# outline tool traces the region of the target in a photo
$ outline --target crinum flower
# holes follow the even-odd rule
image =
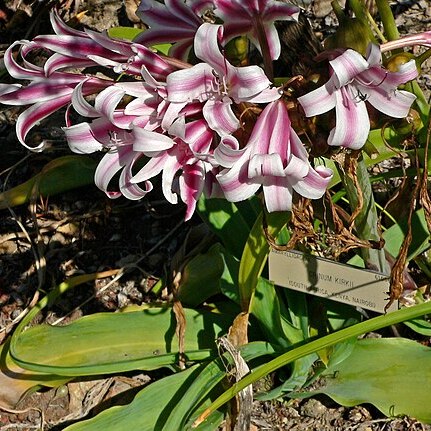
[[[197,31],[194,44],[196,56],[204,61],[190,68],[173,72],[166,78],[168,95],[167,100],[173,104],[178,104],[178,110],[189,103],[196,101],[203,102],[203,115],[210,127],[220,135],[224,136],[236,131],[240,124],[232,108],[232,104],[244,102],[257,103],[266,103],[280,98],[280,94],[276,88],[270,88],[270,82],[260,67],[256,66],[236,67],[230,64],[220,50],[218,43],[223,34],[223,26],[204,23]]]
[[[318,115],[335,108],[336,114],[336,125],[331,131],[328,138],[328,144],[334,146],[342,146],[354,149],[360,149],[366,142],[370,128],[370,123],[366,105],[366,101],[379,111],[391,117],[400,118],[406,117],[415,98],[412,93],[396,89],[398,86],[416,78],[418,74],[414,60],[402,65],[398,72],[390,72],[381,66],[381,52],[377,45],[369,44],[367,59],[352,49],[348,49],[340,55],[329,62],[331,67],[332,75],[326,84],[297,99],[304,109],[307,117]]]
[[[224,138],[214,152],[215,158],[220,165],[226,168],[217,175],[217,179],[226,198],[230,201],[235,202],[247,199],[257,192],[262,185],[266,206],[269,212],[291,210],[293,190],[306,198],[315,199],[322,197],[332,176],[332,171],[322,166],[314,168],[310,165],[307,152],[299,138],[292,128],[286,107],[282,100],[277,100],[267,105],[260,115],[254,127],[249,140],[245,147],[241,149],[237,140],[231,136]]]
[[[297,20],[299,13],[299,8],[286,2],[275,0],[214,0],[215,9],[214,13],[223,20],[224,34],[224,40],[228,41],[237,36],[246,35],[251,41],[261,52],[267,47],[270,59],[275,61],[280,56],[281,46],[278,33],[273,22],[277,21],[290,20]]]

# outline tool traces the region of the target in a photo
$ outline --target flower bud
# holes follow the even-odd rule
[[[408,52],[401,52],[403,53],[398,53],[392,56],[387,60],[385,68],[391,72],[398,72],[401,66],[406,63],[413,59],[416,59],[414,55]]]
[[[340,20],[339,27],[335,33],[327,38],[324,43],[325,49],[350,48],[365,56],[366,54],[369,43],[373,41],[373,36],[368,26],[361,20],[357,18],[351,18],[345,17]]]

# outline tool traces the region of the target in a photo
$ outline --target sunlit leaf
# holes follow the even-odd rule
[[[339,403],[346,406],[352,406],[364,403],[372,403],[387,416],[398,416],[407,415],[427,423],[431,423],[431,411],[429,407],[431,403],[431,394],[428,387],[425,383],[431,378],[431,362],[429,361],[431,349],[411,340],[400,338],[392,339],[367,339],[359,340],[345,360],[329,367],[322,375],[326,376],[320,382],[319,389],[308,393],[307,396],[323,393],[329,396]]]
[[[130,41],[134,39],[137,36],[145,30],[143,30],[138,28],[130,27],[124,27],[120,26],[118,27],[114,27],[107,30],[109,36],[113,38],[122,39]]]
[[[22,184],[0,194],[0,209],[23,204],[29,201],[31,197],[48,196],[57,194],[86,185],[94,183],[94,173],[97,165],[96,161],[88,157],[71,155],[58,158],[51,161],[42,168],[41,172]]]
[[[232,387],[227,390],[221,395],[200,415],[195,419],[195,424],[202,423],[210,414],[232,398],[243,389],[261,378],[298,359],[316,352],[324,348],[335,345],[351,338],[356,337],[364,333],[375,331],[384,327],[405,321],[410,320],[431,312],[431,303],[427,302],[422,304],[388,313],[340,330],[315,340],[309,342],[285,353],[266,363],[246,376]]]
[[[226,374],[226,370],[221,360],[217,359],[208,364],[196,365],[182,372],[160,379],[141,390],[132,402],[125,406],[117,406],[104,411],[92,419],[78,423],[66,428],[66,431],[100,431],[135,430],[144,431],[165,430],[169,431],[176,430],[190,429],[189,425],[183,425],[188,421],[189,415],[199,407],[198,412],[211,400],[207,396]],[[241,353],[244,359],[248,361],[254,358],[274,354],[272,347],[266,343],[251,343],[241,348]],[[223,418],[223,412],[216,411],[206,422],[195,428],[199,431],[209,431],[216,430]]]
[[[178,363],[178,340],[175,334],[176,322],[172,308],[148,307],[143,310],[125,313],[99,313],[83,317],[65,326],[37,325],[19,335],[15,343],[14,360],[27,369],[48,373],[79,376],[144,369],[148,370]],[[184,339],[186,355],[191,361],[211,358],[211,349],[215,349],[215,339],[226,332],[233,317],[207,312],[199,312],[185,308],[187,326]]]
[[[268,257],[270,247],[264,232],[263,217],[262,213],[257,219],[249,235],[241,257],[238,280],[239,284],[240,300],[241,309],[248,313],[251,300],[254,294],[258,281]],[[290,213],[284,212],[275,212],[266,215],[267,233],[275,238],[288,221],[290,217]]]

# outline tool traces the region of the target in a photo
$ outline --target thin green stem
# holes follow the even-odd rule
[[[388,40],[395,40],[399,38],[399,34],[397,26],[388,1],[386,0],[376,0],[376,5],[378,9],[381,20]]]
[[[393,325],[422,316],[431,312],[431,301],[411,307],[406,308],[362,322],[347,328],[345,328],[296,348],[283,354],[257,369],[232,386],[214,401],[197,419],[194,424],[194,428],[201,423],[214,411],[230,400],[238,393],[245,388],[263,377],[296,360],[318,351],[329,347],[351,338],[389,326]]]
[[[348,3],[350,7],[354,13],[356,17],[360,19],[361,21],[365,22],[367,21],[365,12],[366,8],[360,0],[349,0]]]
[[[388,41],[387,40],[384,35],[381,31],[376,22],[370,13],[368,9],[366,9],[365,13],[370,24],[381,41],[382,43],[386,43]]]

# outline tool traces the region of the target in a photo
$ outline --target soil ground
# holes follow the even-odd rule
[[[201,222],[197,218],[188,223],[183,222],[184,208],[167,204],[157,189],[149,199],[137,202],[123,200],[109,201],[94,185],[38,201],[33,205],[0,211],[0,343],[13,329],[28,305],[34,300],[41,277],[51,286],[70,276],[121,267],[139,260],[139,269],[129,272],[115,283],[98,282],[91,291],[86,286],[64,296],[42,319],[47,322],[53,322],[62,316],[66,322],[85,314],[106,310],[115,310],[131,304],[140,304],[156,299],[151,289],[165,270],[191,228]],[[84,417],[88,417],[111,405],[127,403],[141,387],[156,378],[153,374],[132,373],[125,375],[70,383],[59,388],[35,393],[26,397],[12,410],[0,409],[0,429],[13,431],[39,429],[62,430],[64,426]],[[352,430],[364,431],[379,430],[431,430],[430,426],[421,424],[410,418],[387,419],[371,406],[360,406],[353,408],[340,407],[327,398],[300,401],[280,402],[254,402],[252,423],[255,430]],[[60,115],[43,124],[32,134],[31,139],[47,138],[53,144],[47,153],[29,155],[16,139],[14,126],[19,110],[15,108],[0,106],[0,145],[2,152],[0,163],[0,188],[7,189],[34,175],[51,159],[70,153],[59,126],[63,121]],[[0,51],[16,40],[50,32],[47,11],[54,1],[24,2],[13,0],[0,0]],[[61,0],[60,4],[70,17],[83,10],[88,10],[81,22],[86,26],[99,30],[119,25],[132,25],[136,18],[132,13],[138,1]],[[416,32],[431,28],[431,6],[427,0],[411,1],[400,0],[393,3],[400,32]],[[323,0],[314,3],[309,11],[310,15],[314,13],[321,32],[331,33],[335,23],[334,18],[325,7],[330,1]],[[431,74],[425,72],[420,80],[425,90],[431,89]],[[45,262],[41,269],[36,270],[35,261]]]

